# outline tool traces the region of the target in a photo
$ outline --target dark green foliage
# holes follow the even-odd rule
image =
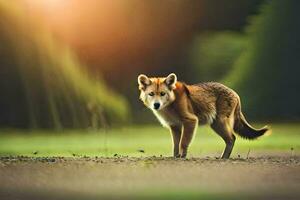
[[[274,119],[283,120],[292,119],[296,120],[300,119],[300,106],[299,102],[300,92],[300,81],[299,77],[300,71],[300,21],[299,17],[300,1],[294,0],[285,1],[277,0],[269,2],[261,8],[261,14],[255,17],[251,18],[250,25],[246,28],[246,33],[249,38],[246,50],[239,58],[235,64],[233,72],[227,77],[226,82],[237,90],[241,96],[244,110],[253,118],[258,119]]]
[[[226,31],[224,32],[207,32],[202,34],[197,37],[193,43],[191,50],[191,65],[193,69],[197,75],[198,80],[205,81],[214,81],[222,79],[231,69],[235,61],[240,55],[245,47],[246,37],[239,33]]]

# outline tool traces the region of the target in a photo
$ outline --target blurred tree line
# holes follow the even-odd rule
[[[300,98],[300,81],[299,77],[300,69],[300,18],[299,13],[300,5],[300,1],[294,0],[284,1],[278,0],[269,1],[260,8],[259,15],[250,18],[250,24],[245,28],[246,42],[243,53],[236,59],[231,71],[224,81],[229,85],[235,88],[243,98],[244,107],[246,111],[253,119],[264,120],[296,121],[300,119],[300,106],[299,102]]]
[[[246,115],[255,120],[300,120],[299,93],[299,80],[297,76],[299,69],[299,17],[296,11],[300,8],[298,0],[281,1],[277,0],[262,0],[242,1],[238,0],[218,1],[205,0],[169,1],[148,1],[130,0],[102,1],[92,0],[84,3],[80,0],[73,0],[55,9],[55,17],[48,12],[28,6],[24,9],[16,4],[0,1],[0,90],[1,94],[0,105],[0,126],[17,127],[95,127],[127,121],[132,118],[132,122],[139,123],[153,122],[155,120],[138,99],[138,94],[136,78],[141,73],[156,76],[164,76],[171,72],[176,72],[179,78],[189,84],[205,81],[219,81],[233,88],[240,94]]]
[[[37,23],[30,18],[14,3],[7,1],[0,1],[0,73],[1,77],[0,82],[0,89],[1,93],[0,104],[0,126],[5,127],[34,128],[52,128],[59,129],[64,127],[73,128],[96,127],[111,122],[118,122],[126,119],[128,112],[128,108],[126,99],[111,90],[98,76],[97,80],[89,75],[84,67],[72,53],[68,48],[60,44]]]

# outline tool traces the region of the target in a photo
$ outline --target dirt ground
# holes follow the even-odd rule
[[[112,158],[92,157],[52,157],[48,158],[42,157],[0,157],[0,199],[107,199],[131,198],[142,199],[150,199],[154,198],[159,199],[205,199],[238,199],[300,199],[300,156],[263,156],[254,158],[221,160],[213,157],[181,159],[177,159],[162,157],[148,157],[144,158],[120,157],[116,156]]]

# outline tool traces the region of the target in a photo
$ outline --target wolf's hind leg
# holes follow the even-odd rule
[[[234,146],[235,140],[236,139],[234,134],[232,121],[230,121],[230,118],[226,117],[221,117],[223,118],[219,118],[214,121],[211,126],[214,131],[223,138],[224,142],[225,142],[226,146],[221,158],[223,159],[227,159],[229,158],[231,153]]]
[[[173,143],[173,155],[174,157],[178,157],[180,156],[179,153],[179,146],[180,140],[182,133],[182,126],[180,125],[172,125],[174,126],[170,126],[170,130],[172,135]]]

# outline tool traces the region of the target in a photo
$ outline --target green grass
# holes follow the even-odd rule
[[[128,127],[103,131],[80,130],[58,132],[40,131],[32,131],[28,132],[19,130],[0,130],[0,155],[48,156],[107,156],[112,156],[116,154],[124,156],[171,156],[172,149],[171,138],[168,130],[158,126],[142,126]],[[238,137],[232,156],[236,158],[238,154],[242,157],[246,157],[250,148],[250,156],[258,152],[268,152],[288,154],[292,154],[291,148],[293,148],[293,154],[300,153],[300,124],[276,124],[272,126],[272,134],[253,141],[244,140]],[[224,146],[222,139],[217,135],[207,126],[200,126],[198,130],[189,151],[190,156],[204,157],[208,155],[218,155],[222,153]],[[139,149],[143,149],[145,153],[138,152]]]

